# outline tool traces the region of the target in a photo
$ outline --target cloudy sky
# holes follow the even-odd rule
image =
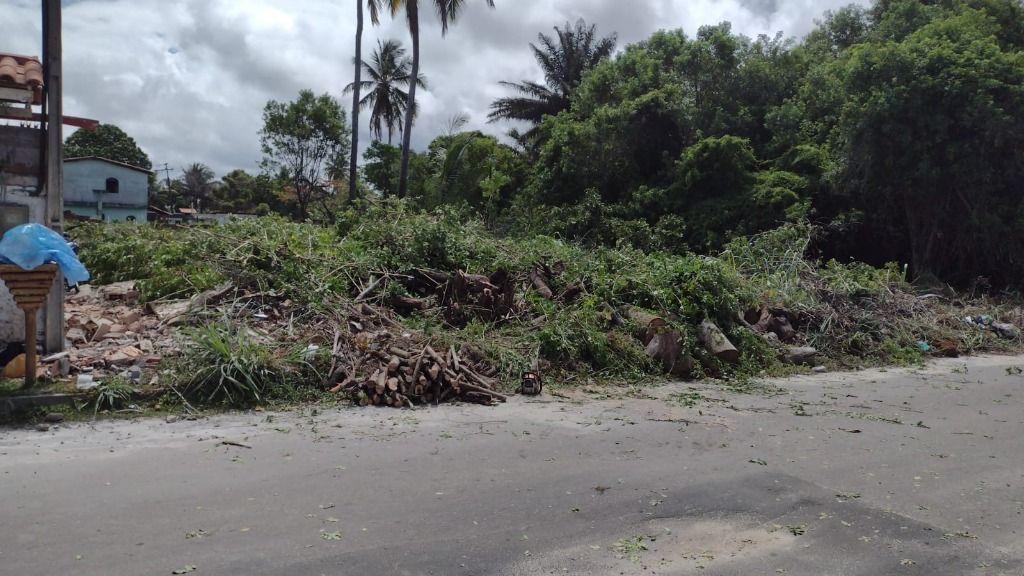
[[[268,99],[288,100],[304,87],[338,96],[353,74],[355,0],[64,0],[65,113],[117,124],[135,137],[157,166],[167,162],[173,169],[200,160],[221,174],[236,167],[255,170],[260,158],[258,139],[262,108]],[[702,25],[729,20],[737,31],[751,35],[781,31],[790,36],[803,36],[824,12],[855,0],[497,0],[497,10],[487,9],[483,0],[471,0],[461,19],[444,40],[433,17],[422,26],[422,67],[432,89],[421,97],[421,115],[414,130],[413,147],[424,148],[454,114],[467,114],[471,127],[502,135],[509,127],[485,122],[490,102],[506,93],[497,83],[502,80],[540,79],[527,45],[555,25],[581,18],[598,25],[601,33],[617,32],[621,46],[642,40],[658,29],[682,28],[692,35]],[[0,20],[5,22],[0,51],[37,54],[41,51],[39,0],[0,0]],[[377,28],[368,28],[364,38],[364,52],[375,46],[376,38],[393,38],[409,44],[403,21],[387,19]],[[370,138],[365,123],[361,126],[364,142]]]

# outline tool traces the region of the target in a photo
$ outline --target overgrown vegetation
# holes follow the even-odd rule
[[[438,303],[406,315],[405,324],[444,345],[457,342],[475,342],[511,383],[535,362],[557,381],[577,378],[635,378],[661,374],[635,336],[639,327],[623,322],[616,311],[628,305],[656,312],[682,333],[686,352],[698,360],[697,375],[742,377],[781,370],[778,351],[743,324],[742,313],[764,306],[789,310],[803,339],[840,365],[915,361],[923,355],[917,342],[952,338],[966,349],[1002,346],[994,336],[983,335],[976,341],[962,339],[961,307],[913,294],[901,269],[814,262],[805,257],[813,229],[795,224],[748,239],[734,241],[718,256],[643,251],[629,246],[588,247],[547,236],[499,237],[488,231],[483,222],[451,207],[423,213],[395,200],[346,213],[333,229],[272,218],[237,221],[218,227],[161,228],[126,225],[84,225],[73,230],[83,258],[98,283],[137,278],[144,300],[188,296],[226,281],[243,290],[289,304],[295,337],[279,343],[224,319],[190,333],[193,341],[186,359],[189,379],[182,390],[189,399],[245,405],[261,401],[278,386],[288,390],[300,382],[315,383],[312,364],[299,353],[307,343],[330,347],[330,334],[321,327],[330,324],[341,306],[381,278],[369,300],[383,304],[409,292],[402,280],[419,270],[461,271],[484,275],[503,269],[513,276],[520,305],[514,314],[496,320],[470,316],[453,319]],[[723,364],[707,354],[697,340],[696,326],[707,318],[719,324],[743,353],[737,366]],[[527,276],[538,262],[565,268],[550,285],[557,295],[573,284],[584,288],[577,298],[547,300],[529,288]]]

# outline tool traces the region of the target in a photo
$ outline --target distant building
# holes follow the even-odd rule
[[[64,162],[64,210],[83,217],[110,222],[132,221],[145,224],[149,205],[149,182],[150,170],[98,157],[67,158]]]

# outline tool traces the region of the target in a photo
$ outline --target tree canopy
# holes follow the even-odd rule
[[[330,211],[330,200],[338,195],[336,182],[345,169],[344,165],[349,149],[349,129],[343,107],[331,95],[316,96],[311,90],[303,90],[294,102],[271,101],[266,104],[263,115],[264,125],[261,135],[264,170],[269,174],[277,174],[288,183],[288,192],[294,196],[299,219],[309,218],[311,208],[315,205]]]
[[[150,158],[138,145],[135,140],[118,127],[111,124],[102,124],[92,130],[79,129],[66,139],[64,145],[64,154],[65,158],[92,156],[100,157],[149,170],[153,167]]]

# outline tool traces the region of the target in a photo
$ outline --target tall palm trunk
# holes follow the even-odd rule
[[[408,183],[412,128],[416,106],[415,99],[417,84],[415,80],[419,78],[420,49],[419,38],[418,0],[407,0],[406,6],[413,51],[411,76],[412,80],[409,85],[403,140],[402,158],[400,176],[399,197],[406,197],[408,190]]]
[[[348,202],[352,203],[355,198],[357,183],[357,164],[360,126],[359,121],[361,76],[362,62],[361,48],[364,25],[363,6],[363,0],[356,0],[357,8],[357,24],[355,58],[355,80],[353,85],[352,130],[352,142],[350,164],[348,194]]]

